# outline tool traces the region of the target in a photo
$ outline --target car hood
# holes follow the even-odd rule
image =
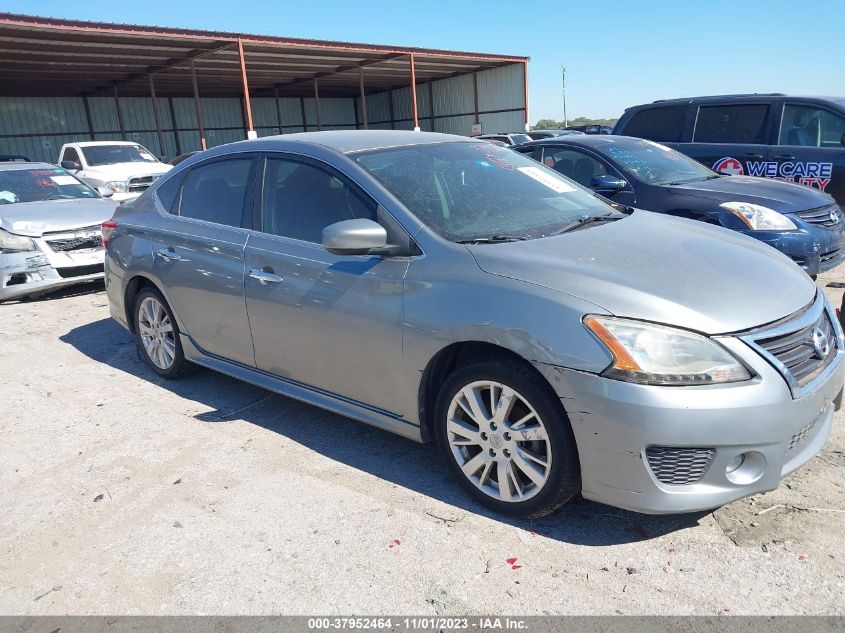
[[[137,162],[130,162],[128,163],[119,163],[107,165],[91,166],[85,170],[85,174],[108,174],[109,179],[116,180],[126,179],[138,176],[159,175],[164,174],[174,167],[163,163]]]
[[[637,210],[627,218],[557,236],[520,242],[472,245],[468,247],[481,269],[489,273],[540,285],[588,301],[614,315],[674,325],[710,334],[736,332],[772,322],[799,310],[813,300],[817,287],[801,269],[778,251],[758,241],[728,230],[700,222]]]
[[[671,192],[713,200],[716,204],[733,201],[756,203],[783,213],[797,212],[826,206],[834,202],[833,198],[818,190],[802,185],[760,177],[740,176],[724,176],[670,187]]]
[[[98,224],[111,218],[117,205],[115,201],[104,198],[93,198],[91,199],[71,199],[9,204],[0,206],[0,227],[9,232],[36,238],[46,232],[66,230]]]

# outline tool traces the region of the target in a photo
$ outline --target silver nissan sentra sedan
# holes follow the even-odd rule
[[[703,510],[777,487],[781,479],[816,455],[827,440],[845,381],[843,334],[828,300],[804,272],[778,251],[756,240],[703,223],[612,206],[556,172],[507,149],[458,136],[402,131],[333,131],[273,137],[224,145],[188,159],[104,224],[107,290],[112,316],[136,335],[141,356],[161,377],[176,378],[195,363],[419,441],[437,440],[450,469],[478,501],[503,514],[533,518],[553,511],[575,495],[650,514]]]

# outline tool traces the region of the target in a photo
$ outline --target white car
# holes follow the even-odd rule
[[[64,144],[60,152],[59,159],[60,165],[93,187],[109,189],[113,194],[113,200],[124,201],[136,198],[163,174],[173,167],[161,162],[147,149],[138,143],[121,141],[92,141]]]

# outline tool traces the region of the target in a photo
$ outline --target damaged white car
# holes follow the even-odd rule
[[[104,254],[100,223],[112,217],[117,203],[78,179],[62,168],[44,163],[0,163],[0,301],[32,296],[67,285],[102,279]]]

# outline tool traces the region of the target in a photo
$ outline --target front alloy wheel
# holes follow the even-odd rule
[[[508,356],[481,357],[455,370],[446,380],[439,394],[435,408],[435,435],[448,464],[470,494],[484,505],[500,513],[526,518],[539,517],[554,511],[580,491],[580,461],[571,427],[559,399],[544,378],[529,364]]]
[[[546,427],[542,419],[524,397],[508,386],[498,382],[486,380],[469,383],[452,398],[448,413],[447,429],[449,445],[453,456],[465,476],[487,495],[504,502],[518,502],[530,499],[540,492],[547,483],[552,464],[552,452]]]

